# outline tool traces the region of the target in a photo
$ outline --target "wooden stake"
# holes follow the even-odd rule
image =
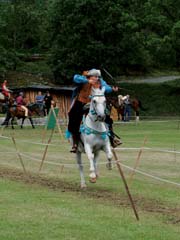
[[[176,145],[174,143],[174,160],[176,163]]]
[[[61,139],[62,141],[63,137],[62,131],[58,122],[57,117],[56,115],[53,107],[51,107],[52,111],[56,121],[56,124],[58,128],[59,133],[60,133]]]
[[[1,134],[0,134],[2,137],[3,133],[3,132],[5,128],[5,127],[4,125],[1,129]]]
[[[64,169],[64,165],[62,165],[60,171],[61,175]]]
[[[130,201],[132,207],[137,220],[139,220],[139,217],[135,207],[135,205],[132,198],[128,187],[127,182],[124,176],[123,172],[121,168],[120,161],[119,161],[115,151],[114,148],[112,150],[114,157],[116,161],[116,166],[117,164],[118,169],[123,181],[126,191]]]
[[[42,159],[39,169],[39,173],[41,171],[42,167],[43,164],[47,153],[48,147],[51,141],[54,131],[54,129],[52,129],[51,132],[51,134],[48,140],[48,142],[45,148]]]
[[[21,164],[23,168],[24,173],[27,174],[23,161],[21,155],[18,150],[17,147],[16,142],[14,137],[12,137],[12,140],[14,144],[16,151],[17,154],[19,158]]]
[[[141,154],[142,156],[143,149],[147,141],[147,137],[145,137],[143,144],[140,150],[139,150],[137,158],[132,172],[131,171],[130,180],[129,179],[130,183],[133,179],[135,172],[136,168],[139,166],[140,160]]]
[[[46,137],[47,128],[49,121],[51,112],[51,108],[50,111],[48,115],[47,122],[47,123],[43,132],[42,137],[42,143],[43,143]]]

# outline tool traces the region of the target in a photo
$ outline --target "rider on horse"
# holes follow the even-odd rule
[[[79,86],[79,91],[73,101],[73,103],[69,112],[69,116],[68,131],[72,134],[73,144],[71,152],[76,152],[79,139],[80,139],[80,131],[79,133],[80,126],[83,116],[83,115],[88,111],[84,109],[84,106],[92,100],[90,98],[92,87],[96,88],[105,87],[105,93],[109,93],[113,91],[117,91],[119,89],[116,87],[112,87],[107,84],[101,77],[101,73],[100,70],[94,69],[91,70],[83,72],[83,75],[77,75],[79,74],[74,75],[73,81]]]
[[[26,105],[26,101],[25,103],[24,99],[23,95],[24,96],[23,92],[20,92],[18,97],[16,99],[17,107],[20,107],[24,112],[25,110],[25,117],[29,116],[28,115],[28,108],[24,105]]]
[[[7,80],[4,80],[3,84],[2,82],[2,93],[4,96],[6,101],[8,101],[10,97],[10,92],[12,91],[8,88],[7,87]]]

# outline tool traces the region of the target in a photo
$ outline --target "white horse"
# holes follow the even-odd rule
[[[81,127],[81,140],[84,145],[83,149],[80,143],[76,154],[78,166],[79,166],[81,182],[81,188],[87,187],[86,186],[83,170],[83,167],[81,157],[81,153],[84,152],[86,153],[90,163],[90,182],[95,183],[98,176],[97,163],[98,158],[100,150],[103,150],[106,154],[108,161],[107,166],[109,170],[112,169],[111,161],[112,157],[112,153],[109,139],[108,134],[109,131],[105,122],[106,99],[104,95],[105,88],[99,89],[93,88],[92,93],[89,113],[84,119],[83,123]]]

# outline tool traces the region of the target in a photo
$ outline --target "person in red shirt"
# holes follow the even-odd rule
[[[4,94],[5,98],[8,98],[9,100],[10,96],[10,91],[7,87],[7,80],[4,80],[3,84],[2,85],[2,93]]]

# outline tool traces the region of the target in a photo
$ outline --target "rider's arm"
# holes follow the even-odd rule
[[[111,93],[113,90],[111,86],[109,85],[101,78],[100,80],[101,82],[101,86],[104,87],[105,87],[105,92],[107,93]]]
[[[88,83],[88,81],[86,77],[85,76],[76,74],[75,76],[74,74],[73,81],[74,83],[79,84],[83,84]]]

